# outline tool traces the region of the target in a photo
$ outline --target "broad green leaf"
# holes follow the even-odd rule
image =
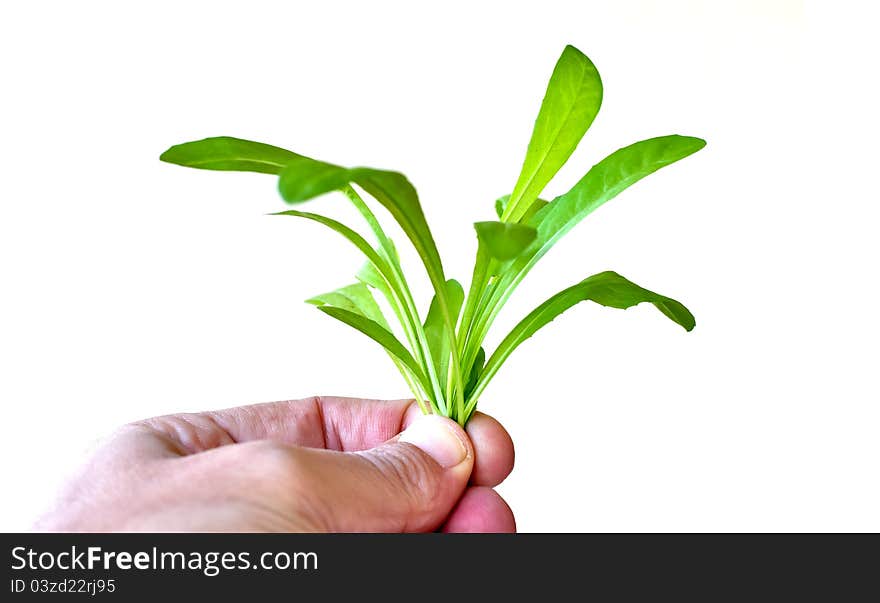
[[[421,368],[410,353],[390,331],[376,322],[358,313],[330,305],[318,306],[318,309],[360,331],[384,347],[392,356],[398,360],[415,376],[426,391],[430,391],[430,385]]]
[[[490,256],[502,262],[510,260],[518,256],[536,239],[537,233],[535,228],[521,224],[496,221],[488,221],[484,222],[478,222],[474,224],[480,243],[484,246]]]
[[[431,356],[437,369],[437,374],[441,380],[445,380],[447,375],[450,351],[450,344],[449,339],[446,335],[444,318],[436,294],[432,300],[424,324],[424,330]],[[446,295],[449,302],[450,313],[453,321],[457,322],[464,299],[464,291],[460,283],[453,278],[446,282]]]
[[[601,105],[603,90],[599,74],[592,62],[580,51],[570,45],[565,48],[556,65],[549,82],[533,131],[521,172],[511,195],[511,201],[505,211],[504,221],[519,221],[537,197],[570,156],[594,120]]]
[[[235,171],[248,171],[279,175],[287,164],[301,156],[288,150],[262,143],[231,137],[214,137],[180,144],[171,147],[160,156],[160,160],[179,165],[201,169]]]
[[[607,271],[592,276],[556,294],[540,305],[515,326],[499,345],[488,361],[473,395],[478,397],[481,391],[514,349],[540,329],[566,310],[582,301],[590,300],[602,305],[621,309],[625,309],[643,302],[650,302],[669,318],[690,332],[695,326],[694,317],[686,307],[676,300],[657,294],[641,287],[612,271]]]
[[[367,285],[363,283],[355,283],[333,291],[315,296],[305,301],[316,306],[331,306],[357,313],[375,322],[390,332],[390,328],[380,308],[373,297]]]

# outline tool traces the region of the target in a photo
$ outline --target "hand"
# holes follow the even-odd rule
[[[481,531],[514,532],[514,518],[506,502],[493,490],[512,470],[514,454],[511,438],[497,420],[477,412],[464,430],[453,421],[438,416],[423,416],[412,401],[377,401],[324,397],[300,400],[256,405],[211,412],[157,417],[123,427],[102,446],[63,491],[52,510],[37,523],[36,530],[61,531],[343,531],[418,532],[440,530],[454,532]]]

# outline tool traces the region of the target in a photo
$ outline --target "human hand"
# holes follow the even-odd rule
[[[341,531],[418,532],[440,530],[452,532],[515,532],[514,516],[504,501],[493,489],[511,472],[514,456],[512,440],[502,426],[491,417],[477,412],[464,430],[454,422],[438,416],[423,416],[412,401],[376,401],[316,396],[301,400],[254,405],[211,412],[163,416],[128,425],[109,438],[64,489],[52,509],[36,524],[36,529],[51,531]]]

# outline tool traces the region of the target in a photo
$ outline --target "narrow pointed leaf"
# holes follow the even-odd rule
[[[533,131],[521,172],[511,196],[511,201],[505,211],[504,221],[518,221],[570,156],[594,120],[601,105],[603,91],[600,77],[593,63],[577,49],[570,45],[565,48],[556,65],[548,85]]]
[[[231,137],[213,137],[172,146],[160,156],[160,160],[173,164],[202,169],[232,171],[245,171],[272,174],[280,174],[287,164],[302,156],[281,148],[262,143]]]
[[[623,309],[645,302],[650,302],[669,318],[690,332],[695,326],[694,317],[686,307],[676,300],[654,293],[635,284],[615,272],[607,271],[592,276],[556,294],[540,305],[515,326],[499,345],[487,363],[477,387],[476,396],[516,347],[566,310],[582,301],[590,300],[605,306]]]

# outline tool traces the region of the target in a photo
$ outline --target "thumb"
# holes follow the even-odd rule
[[[443,417],[429,415],[419,417],[402,433],[378,447],[365,451],[344,453],[301,448],[297,474],[298,489],[309,503],[299,511],[311,515],[315,526],[330,531],[355,532],[413,532],[434,530],[442,524],[464,491],[473,468],[474,456],[473,448],[463,429],[455,422]]]

